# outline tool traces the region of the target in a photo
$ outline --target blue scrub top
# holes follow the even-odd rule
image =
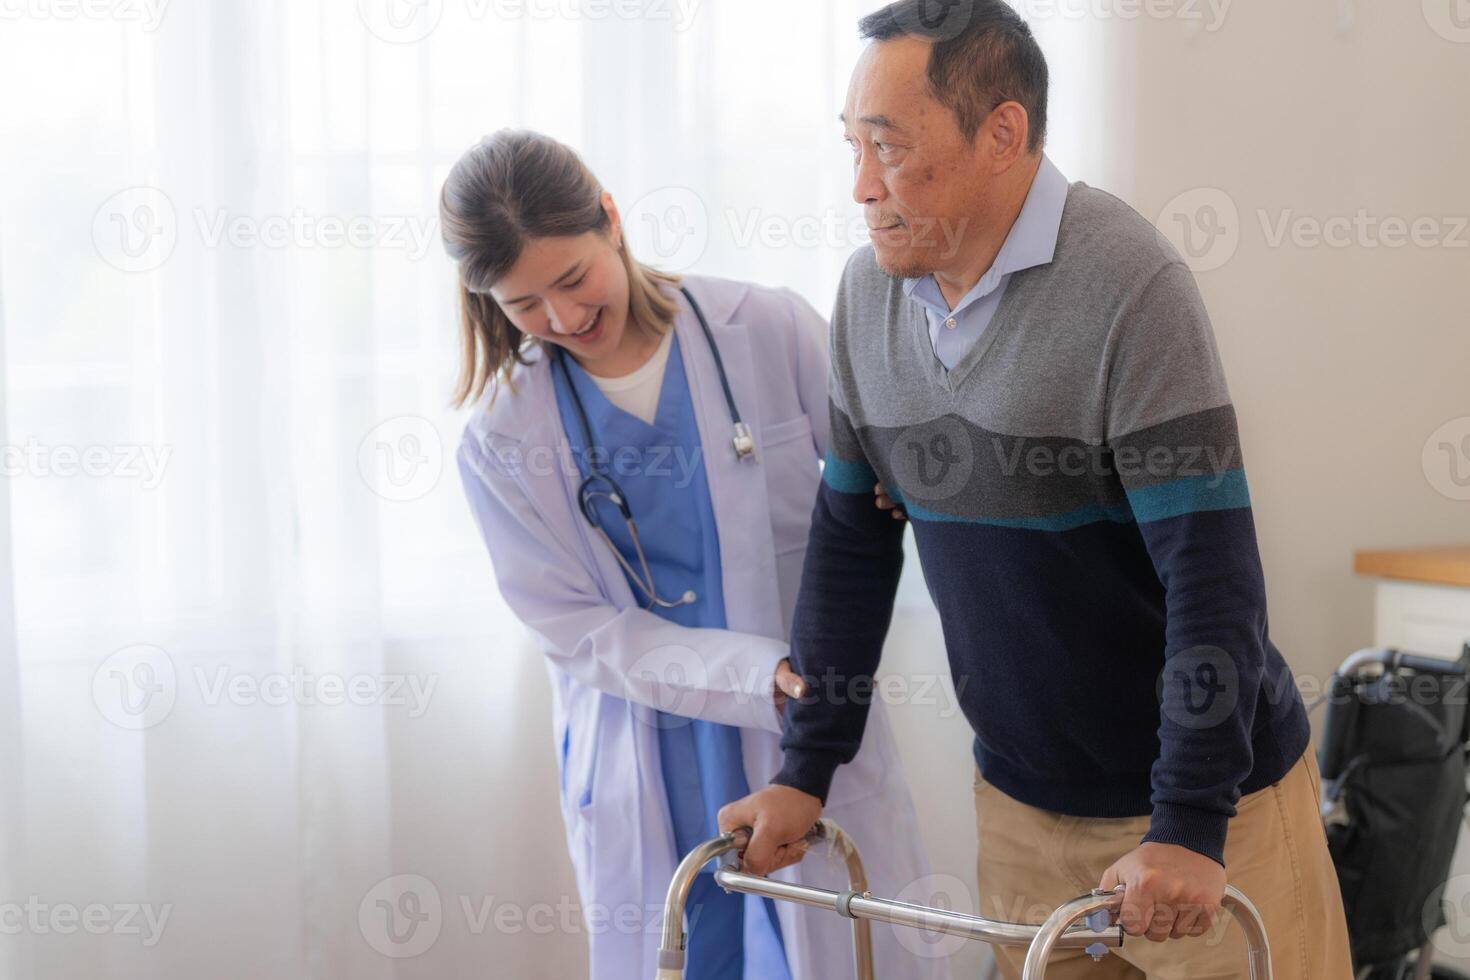
[[[568,371],[552,370],[563,426],[583,478],[593,473],[575,404],[565,383],[569,376],[586,412],[594,446],[600,450],[602,471],[618,484],[631,511],[659,599],[673,600],[692,589],[697,601],[668,608],[653,606],[652,613],[687,627],[726,628],[719,543],[695,413],[677,338],[673,337],[652,425],[612,404],[569,354],[558,357]],[[737,728],[658,710],[660,757],[678,859],[700,843],[718,835],[717,816],[720,806],[749,794]],[[714,884],[710,866],[701,873],[689,901],[688,979],[696,980],[790,980],[773,902],[726,892]],[[627,563],[642,572],[625,519],[611,503],[599,497],[596,504],[600,524]],[[636,581],[628,579],[636,601],[647,607],[647,596]]]

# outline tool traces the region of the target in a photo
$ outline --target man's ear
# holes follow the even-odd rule
[[[994,173],[1003,173],[1028,154],[1029,132],[1029,116],[1024,107],[1016,101],[1006,101],[997,106],[984,121],[977,132],[976,138],[983,143],[980,148],[991,162]]]

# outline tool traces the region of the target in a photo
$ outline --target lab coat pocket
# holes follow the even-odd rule
[[[820,476],[810,415],[804,414],[767,425],[762,428],[761,452],[766,469],[770,517],[776,556],[780,557],[805,548],[818,481]]]
[[[768,509],[781,606],[783,636],[789,635],[807,544],[812,512],[820,476],[810,415],[802,415],[768,425],[762,429],[762,449],[767,489]]]
[[[563,733],[562,746],[561,797],[569,825],[586,818],[588,812],[594,805],[594,793],[597,768],[597,740],[591,736],[595,729],[595,716],[569,720]]]

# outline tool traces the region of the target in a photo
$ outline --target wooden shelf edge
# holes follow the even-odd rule
[[[1395,550],[1365,550],[1354,552],[1354,572],[1360,575],[1470,588],[1470,545],[1453,547]]]

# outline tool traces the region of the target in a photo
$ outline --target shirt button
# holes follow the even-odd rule
[[[955,318],[951,317],[945,321],[945,327],[948,329],[955,329],[957,326],[957,322]]]

